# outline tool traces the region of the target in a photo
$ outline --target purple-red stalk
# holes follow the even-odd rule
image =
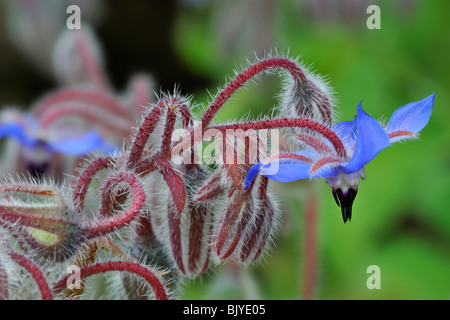
[[[24,256],[16,253],[10,253],[10,257],[17,263],[27,270],[35,280],[41,293],[42,300],[53,300],[53,295],[51,289],[50,289],[47,281],[42,272],[35,263],[30,260]]]
[[[303,72],[295,62],[285,58],[270,58],[258,62],[251,66],[241,73],[237,75],[235,79],[230,82],[217,96],[203,115],[201,119],[202,130],[205,131],[209,126],[212,120],[219,110],[224,104],[234,93],[237,90],[257,74],[272,68],[283,69],[290,73],[293,78],[306,83],[307,80]]]
[[[141,276],[151,286],[154,292],[155,296],[157,300],[167,300],[168,296],[165,288],[163,284],[154,273],[147,268],[137,263],[130,262],[126,261],[107,261],[109,262],[99,263],[84,267],[80,269],[80,278],[83,279],[96,274],[108,272],[113,271],[125,272],[129,272]],[[66,284],[68,279],[70,275],[67,275],[60,280],[55,284],[53,288],[54,292],[58,293],[62,291],[66,288]]]
[[[113,180],[117,184],[124,182],[128,184],[132,192],[132,202],[129,208],[119,215],[112,216],[112,217],[94,221],[84,221],[83,225],[81,228],[83,233],[87,239],[93,238],[107,234],[119,229],[127,225],[137,217],[141,213],[145,203],[146,197],[144,189],[141,183],[133,174],[126,172],[117,172],[109,177],[105,183],[107,184],[109,180]]]

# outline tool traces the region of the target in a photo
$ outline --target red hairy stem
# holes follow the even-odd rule
[[[323,166],[332,163],[341,163],[342,161],[342,159],[341,158],[333,157],[325,157],[320,159],[314,163],[311,169],[311,175],[313,174],[319,169]]]
[[[16,253],[10,253],[10,257],[17,263],[27,270],[35,280],[41,293],[42,300],[53,300],[53,295],[51,290],[49,287],[48,283],[41,270],[30,260],[24,256]]]
[[[90,105],[92,104],[96,107],[102,109],[107,112],[114,113],[120,116],[131,120],[132,118],[126,108],[112,96],[105,91],[79,88],[72,88],[68,89],[64,89],[46,97],[37,104],[33,109],[33,115],[38,119],[39,119],[51,109],[57,105],[60,105],[69,102],[79,101],[80,102],[86,102]]]
[[[145,146],[151,134],[152,134],[165,110],[167,110],[167,118],[166,126],[164,131],[162,148],[163,152],[159,152],[164,158],[166,153],[170,152],[170,148],[173,129],[176,119],[175,114],[177,108],[182,108],[182,115],[186,113],[187,106],[182,99],[175,97],[170,97],[162,100],[153,108],[145,118],[143,122],[140,126],[131,149],[127,164],[127,169],[133,169],[141,160]],[[174,113],[172,116],[171,113]]]
[[[81,268],[94,263],[95,260],[101,248],[99,242],[96,238],[95,240],[91,240],[85,243],[82,250],[78,250],[76,254],[72,259],[76,262],[73,264]],[[67,289],[65,298],[74,300],[79,298],[83,294],[85,287],[83,282],[79,288],[73,288],[71,294]]]
[[[84,248],[82,250],[78,250],[76,255],[72,259],[76,262],[73,264],[81,268],[94,263],[99,253],[102,249],[107,250],[123,260],[128,260],[129,258],[113,241],[109,236],[105,236],[98,239],[89,240],[84,244]],[[79,289],[75,288],[71,290],[73,291],[70,295],[71,299],[77,299],[84,291],[84,283],[82,283]],[[67,299],[69,296],[67,294]]]
[[[278,119],[272,119],[257,121],[240,123],[214,126],[210,128],[220,130],[225,133],[227,129],[231,129],[236,130],[238,129],[247,130],[251,129],[256,130],[269,129],[293,127],[306,128],[318,133],[319,133],[330,141],[339,156],[345,158],[347,157],[345,148],[342,141],[332,130],[325,126],[317,122],[308,119],[300,118],[280,118]]]
[[[133,169],[140,161],[142,157],[146,143],[152,133],[156,127],[164,111],[164,106],[162,102],[159,102],[148,114],[144,119],[143,123],[139,127],[138,132],[135,138],[132,146],[130,152],[127,162],[127,169]]]
[[[171,97],[161,101],[167,108],[167,113],[165,126],[164,131],[162,137],[161,147],[159,153],[161,158],[167,158],[170,156],[172,140],[172,136],[175,125],[177,114],[181,115],[182,125],[184,128],[189,126],[193,122],[192,117],[189,106],[185,102],[185,101],[177,97]]]
[[[165,288],[163,284],[154,273],[147,268],[137,263],[130,262],[126,261],[107,261],[109,262],[99,263],[84,267],[80,271],[80,278],[83,279],[96,274],[108,272],[112,271],[127,272],[135,274],[141,276],[152,288],[154,292],[156,299],[161,300],[168,300],[168,296]],[[70,275],[67,275],[57,282],[54,287],[54,291],[58,293],[62,291],[66,288],[66,283]]]
[[[109,236],[105,236],[98,239],[89,240],[84,244],[85,248],[83,250],[79,250],[74,258],[75,264],[80,267],[84,267],[93,263],[94,263],[99,251],[103,249],[107,250],[123,260],[128,260],[129,258],[114,242]]]
[[[99,158],[90,163],[86,169],[83,172],[79,178],[74,190],[74,196],[73,200],[75,207],[76,211],[80,216],[84,208],[84,202],[87,190],[94,176],[100,171],[104,169],[110,168],[114,163],[114,159],[107,157],[102,157],[104,158]]]
[[[105,235],[128,225],[141,213],[144,205],[145,205],[146,195],[142,184],[132,173],[124,172],[117,172],[109,177],[105,184],[108,184],[110,179],[117,183],[126,182],[130,187],[132,195],[132,202],[129,208],[119,215],[97,221],[85,221],[81,231],[84,233],[85,237],[89,239]]]
[[[171,149],[170,147],[172,143],[172,136],[175,126],[176,118],[176,114],[174,109],[177,107],[173,105],[169,106],[167,112],[166,121],[161,141],[160,149],[159,153],[164,157],[165,155],[170,154]]]
[[[285,58],[272,58],[260,61],[250,67],[241,73],[224,88],[214,100],[203,115],[201,121],[202,129],[203,131],[207,129],[210,123],[219,110],[235,91],[241,87],[249,80],[259,73],[272,68],[284,69],[290,73],[294,79],[298,79],[303,82],[306,81],[305,75],[298,65],[297,63]]]
[[[330,147],[328,145],[312,136],[307,134],[299,134],[295,136],[295,138],[305,143],[309,146],[316,150],[319,153],[330,153],[331,151]]]
[[[118,257],[124,260],[128,260],[130,259],[128,255],[124,252],[122,250],[109,236],[105,236],[101,238],[100,239],[100,243],[101,249],[103,249],[108,251],[112,253]]]
[[[96,124],[100,124],[106,128],[115,131],[113,132],[119,131],[127,135],[129,134],[131,127],[130,120],[122,117],[122,116],[113,114],[108,110],[104,110],[93,105],[88,105],[81,102],[67,102],[48,109],[40,118],[40,124],[44,129],[65,116],[78,116],[88,121],[90,121]]]

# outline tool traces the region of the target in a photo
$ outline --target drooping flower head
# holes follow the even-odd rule
[[[340,122],[334,125],[331,129],[342,142],[345,150],[336,150],[329,141],[311,136],[302,140],[308,142],[309,147],[293,153],[283,153],[277,154],[257,163],[249,170],[246,180],[247,188],[258,173],[279,182],[289,182],[302,179],[319,178],[323,177],[330,186],[337,204],[341,207],[344,222],[351,219],[352,205],[357,193],[360,178],[365,179],[365,166],[377,156],[379,152],[395,142],[416,137],[429,121],[433,107],[434,93],[428,97],[418,102],[413,102],[401,107],[394,112],[387,125],[383,125],[365,112],[360,103],[357,109],[357,114],[353,120]]]

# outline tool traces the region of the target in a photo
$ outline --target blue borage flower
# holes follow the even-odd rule
[[[351,219],[352,205],[357,193],[360,178],[365,179],[364,167],[377,156],[379,152],[394,142],[417,137],[418,133],[425,127],[430,118],[434,100],[434,93],[428,97],[418,102],[412,102],[396,110],[392,115],[387,125],[383,125],[365,112],[362,108],[360,103],[357,109],[357,116],[351,121],[344,121],[336,124],[330,129],[341,139],[346,151],[346,155],[340,155],[332,148],[328,141],[322,141],[311,137],[310,142],[310,148],[293,153],[283,153],[274,155],[254,165],[249,171],[246,178],[246,187],[247,189],[258,173],[279,182],[289,182],[309,178],[325,178],[332,189],[336,202],[341,208],[344,222]],[[314,139],[317,143],[311,143]]]
[[[75,133],[72,135],[57,136],[57,131],[53,134],[47,134],[48,137],[36,134],[36,122],[31,118],[27,118],[27,120],[15,122],[15,121],[0,123],[0,139],[5,138],[9,138],[16,139],[24,147],[31,149],[44,146],[48,152],[55,152],[71,156],[82,156],[94,152],[99,151],[103,153],[110,153],[114,151],[116,147],[112,144],[108,143],[97,131],[93,130],[81,133]]]

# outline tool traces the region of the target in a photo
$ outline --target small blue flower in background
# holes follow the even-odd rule
[[[146,110],[146,106],[152,101],[153,83],[152,78],[145,74],[135,74],[125,92],[119,93],[111,86],[104,68],[100,46],[97,39],[89,26],[85,25],[81,30],[63,30],[56,41],[52,57],[56,77],[60,85],[58,89],[43,96],[29,106],[29,113],[23,113],[14,108],[4,109],[0,112],[0,140],[7,140],[5,151],[0,153],[0,180],[5,175],[12,174],[26,177],[27,172],[34,176],[43,174],[52,179],[63,179],[66,174],[75,175],[82,162],[80,157],[97,152],[107,154],[119,149],[131,134],[136,122]]]
[[[32,171],[31,174],[35,176],[36,171],[40,174],[44,173],[48,165],[47,162],[52,158],[54,154],[60,154],[72,157],[81,157],[96,152],[106,154],[114,152],[116,146],[108,141],[97,131],[92,129],[88,130],[81,127],[67,125],[62,128],[42,127],[38,121],[30,115],[8,110],[1,114],[3,119],[0,118],[0,139],[6,138],[14,140],[18,142],[25,156],[25,166]],[[19,159],[10,158],[9,161],[19,161]]]
[[[352,205],[357,193],[360,178],[365,179],[364,167],[377,156],[379,152],[394,142],[417,137],[418,133],[425,127],[431,116],[434,99],[434,94],[418,102],[412,102],[394,111],[386,127],[363,111],[360,103],[357,110],[357,116],[351,121],[346,121],[335,124],[331,129],[339,138],[345,147],[346,155],[340,155],[332,148],[328,141],[323,140],[317,141],[316,145],[311,144],[309,148],[293,153],[285,153],[274,155],[254,165],[249,171],[246,178],[246,187],[248,188],[255,177],[258,173],[279,182],[289,182],[297,180],[323,177],[330,186],[337,204],[341,207],[344,222],[351,219]]]
[[[98,132],[91,130],[82,134],[62,138],[55,135],[50,139],[43,138],[33,135],[33,131],[19,123],[12,122],[10,123],[0,123],[0,138],[10,138],[18,140],[23,147],[29,148],[33,148],[44,145],[48,152],[57,152],[71,156],[82,156],[94,152],[99,151],[103,153],[109,153],[114,151],[115,146],[107,142]]]

